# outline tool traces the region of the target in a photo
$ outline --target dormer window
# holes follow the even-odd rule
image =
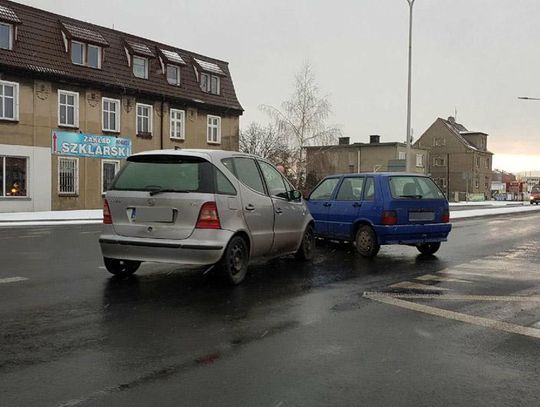
[[[204,61],[196,58],[194,58],[195,61],[199,66],[202,71],[200,75],[200,86],[202,91],[208,93],[219,95],[220,93],[220,77],[225,75],[223,71],[219,66],[219,65],[213,62]]]
[[[71,59],[73,64],[86,66],[97,69],[101,69],[101,47],[76,41],[71,41]]]
[[[105,39],[99,32],[83,27],[67,23],[62,23],[62,33],[66,50],[70,53],[72,64],[84,66],[96,69],[101,69],[103,53],[103,48],[110,46]]]
[[[143,79],[148,79],[148,59],[146,58],[141,57],[137,56],[133,56],[133,73],[135,77]]]
[[[0,22],[0,48],[9,50],[13,49],[13,26],[10,24],[8,24]]]
[[[167,65],[166,71],[167,73],[167,79],[168,83],[172,85],[179,86],[180,84],[180,68],[174,65]]]

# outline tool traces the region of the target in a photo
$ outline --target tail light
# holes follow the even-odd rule
[[[105,198],[103,206],[103,224],[112,224],[112,217],[110,211],[109,205],[107,200]]]
[[[217,206],[215,202],[207,202],[202,205],[196,226],[197,229],[221,229],[221,226]]]
[[[397,224],[397,213],[394,211],[384,211],[382,217],[382,224],[385,225],[393,225]]]
[[[450,221],[450,215],[448,211],[447,211],[443,213],[442,218],[442,223],[449,223]]]

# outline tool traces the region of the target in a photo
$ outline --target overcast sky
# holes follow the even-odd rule
[[[313,0],[91,0],[20,0],[20,2],[101,25],[107,26],[228,61],[239,99],[246,111],[241,120],[241,128],[253,121],[265,122],[266,118],[257,107],[262,104],[278,105],[291,94],[294,74],[307,59],[313,65],[320,88],[330,97],[334,112],[331,122],[339,125],[353,141],[367,141],[370,134],[380,134],[383,141],[403,141],[406,133],[406,100],[408,9],[406,0],[336,0],[332,2]],[[516,98],[523,95],[540,97],[540,0],[416,0],[414,8],[413,107],[412,119],[415,137],[419,137],[437,117],[447,118],[457,110],[457,119],[469,129],[489,133],[488,148],[498,155],[493,164],[513,171],[540,169],[540,102],[520,101]]]

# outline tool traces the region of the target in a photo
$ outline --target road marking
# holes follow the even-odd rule
[[[410,294],[402,293],[380,292],[366,292],[364,296],[372,297],[377,296],[383,296],[404,299],[429,299],[446,300],[469,301],[489,301],[512,302],[540,302],[540,296],[500,296],[478,295],[441,294]]]
[[[99,234],[102,232],[100,231],[84,231],[80,232],[80,234]]]
[[[0,279],[0,284],[4,284],[16,282],[24,281],[28,280],[28,278],[20,277],[8,277],[10,278],[6,278]]]
[[[411,302],[396,298],[390,295],[384,295],[364,293],[364,297],[382,303],[426,314],[466,323],[510,333],[533,337],[540,340],[540,329],[526,327],[514,324],[481,317],[473,316],[453,311],[446,310],[426,305]]]
[[[391,288],[408,289],[428,290],[435,291],[444,291],[448,290],[448,289],[440,287],[429,285],[420,284],[407,281],[402,282],[398,283],[388,286]]]
[[[416,277],[417,280],[426,281],[450,282],[466,283],[470,284],[472,282],[471,281],[460,279],[452,278],[443,276],[428,274],[418,277]]]

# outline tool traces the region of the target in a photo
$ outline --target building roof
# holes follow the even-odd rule
[[[383,142],[379,143],[363,143],[341,144],[328,145],[318,146],[307,146],[303,148],[308,149],[316,149],[337,148],[347,148],[370,147],[389,147],[393,146],[398,147],[406,147],[406,143],[398,142]],[[420,148],[411,147],[417,150],[423,150]]]
[[[472,144],[463,136],[466,135],[471,135],[476,134],[487,135],[486,133],[474,131],[469,131],[465,126],[457,122],[451,117],[447,120],[440,118],[436,119],[442,121],[461,143],[469,149],[474,151],[478,151],[485,152],[491,154],[493,154],[486,150],[481,150]]]
[[[10,22],[19,23],[17,39],[12,50],[0,49],[0,71],[10,71],[18,75],[26,73],[30,76],[35,76],[68,81],[74,84],[89,85],[143,96],[164,98],[182,103],[216,107],[239,114],[244,111],[237,98],[227,62],[216,59],[140,37],[66,17],[6,0],[0,0],[0,21],[11,18]],[[69,38],[104,46],[102,69],[96,69],[72,64],[64,43],[63,34]],[[220,75],[220,96],[204,92],[200,89],[198,76],[201,71],[209,71]],[[149,57],[148,80],[135,77],[129,64],[126,49],[129,53]],[[169,84],[157,54],[164,57],[166,63],[177,64],[180,68],[181,84],[178,86]]]

